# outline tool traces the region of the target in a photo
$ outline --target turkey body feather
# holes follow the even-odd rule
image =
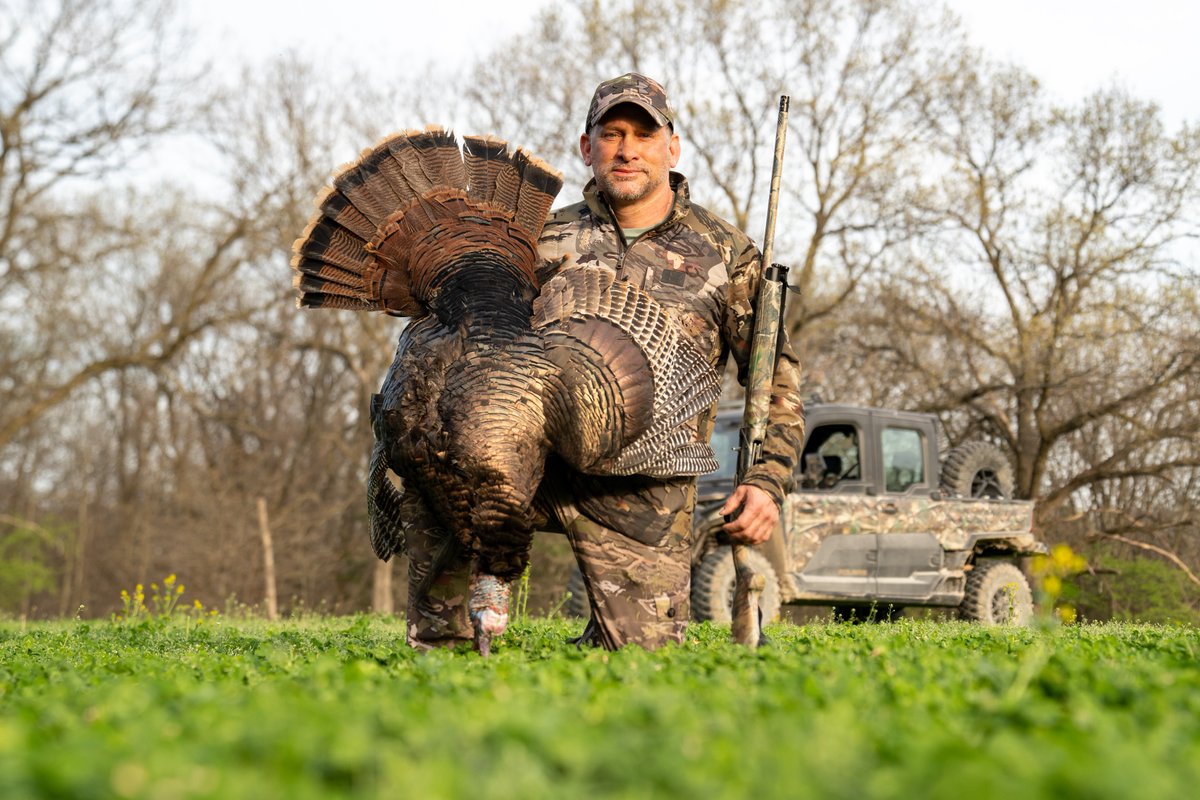
[[[449,533],[456,535],[461,545],[477,556],[480,571],[509,580],[519,576],[527,563],[533,523],[532,503],[550,445],[546,438],[541,386],[552,365],[544,358],[540,338],[529,334],[507,340],[504,347],[476,343],[468,331],[447,326],[434,317],[414,322],[405,332],[381,391],[383,402],[377,426],[390,467],[404,480],[406,490],[415,490]]]
[[[499,601],[495,582],[518,578],[528,562],[534,519],[532,508],[547,456],[554,451],[577,470],[598,475],[641,474],[664,477],[699,474],[717,467],[708,444],[694,441],[686,423],[718,398],[719,380],[706,358],[679,336],[667,313],[653,298],[600,267],[565,266],[543,287],[536,280],[537,240],[562,178],[543,162],[492,137],[466,137],[461,153],[453,133],[432,128],[391,135],[334,176],[333,186],[316,199],[318,211],[294,247],[293,264],[301,307],[381,311],[410,318],[372,413],[376,439],[367,479],[372,545],[382,559],[403,551],[403,499],[386,474],[390,468],[433,514],[445,535],[475,559],[480,599],[472,592],[472,620]],[[476,625],[477,636],[504,628],[490,619]]]

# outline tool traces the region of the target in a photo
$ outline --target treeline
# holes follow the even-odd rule
[[[189,37],[168,5],[134,0],[61,0],[44,4],[0,3],[0,522],[0,612],[37,615],[106,614],[125,589],[177,572],[208,606],[263,600],[261,528],[271,532],[281,605],[338,610],[385,608],[400,591],[366,546],[364,483],[368,402],[392,356],[399,321],[385,317],[297,311],[290,283],[289,251],[331,169],[389,130],[459,119],[528,147],[568,174],[561,202],[571,202],[585,177],[576,148],[591,89],[599,80],[635,68],[659,78],[673,94],[693,196],[757,237],[761,231],[778,94],[791,95],[791,120],[776,258],[792,266],[788,323],[805,363],[807,388],[825,399],[930,411],[941,415],[951,445],[973,437],[999,443],[1014,462],[1020,495],[1036,500],[1044,539],[1069,542],[1101,570],[1079,581],[1093,615],[1146,616],[1197,608],[1200,562],[1200,277],[1195,242],[1200,195],[1200,128],[1167,129],[1156,106],[1113,86],[1064,107],[1045,96],[1034,76],[972,48],[955,18],[927,4],[897,0],[635,0],[553,4],[515,38],[465,64],[434,64],[402,81],[391,65],[338,69],[289,55],[223,86],[181,56]],[[1150,601],[1146,588],[1170,585],[1175,594]]]

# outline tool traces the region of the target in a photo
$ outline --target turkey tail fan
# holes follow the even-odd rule
[[[458,166],[424,156],[424,150],[433,148],[415,141],[412,150],[419,156],[429,178],[439,178],[429,170],[441,165],[459,184],[441,183],[424,192],[384,225],[372,244],[379,263],[407,278],[406,290],[422,305],[438,304],[438,314],[457,319],[462,313],[462,287],[476,281],[472,273],[482,270],[496,287],[512,287],[512,297],[532,297],[536,292],[536,244],[553,200],[562,184],[561,175],[541,161],[520,150],[511,151],[505,142],[493,137],[466,136]],[[435,289],[453,283],[457,285],[445,295]],[[365,276],[373,286],[377,272]],[[528,326],[528,311],[524,313],[521,324]]]
[[[464,157],[469,187],[469,198],[474,202],[491,203],[495,194],[497,178],[509,161],[510,156],[506,142],[489,136],[465,136],[464,141]]]
[[[389,136],[363,152],[358,161],[343,168],[333,179],[334,186],[377,228],[419,196],[433,189],[444,187],[466,189],[466,177],[458,147],[453,132],[431,125],[423,131],[411,130]]]
[[[338,170],[331,183],[316,199],[317,213],[294,245],[292,267],[300,273],[293,282],[300,293],[298,305],[304,307],[383,311],[417,317],[425,312],[408,290],[408,279],[402,270],[390,270],[379,262],[375,244],[382,226],[417,198],[440,183],[465,191],[466,176],[453,133],[439,128],[429,128],[423,131],[412,130],[394,134],[362,153],[358,160]]]
[[[502,269],[515,266],[523,282],[533,284],[536,242],[554,198],[562,184],[561,175],[541,161],[492,137],[466,137],[462,153],[452,132],[432,126],[422,131],[412,130],[391,135],[337,172],[330,187],[317,198],[317,213],[293,247],[292,267],[300,273],[294,280],[302,307],[377,310],[415,318],[428,313],[428,290],[446,277],[444,267],[494,263],[498,260],[462,258],[478,251],[496,252]]]
[[[522,167],[526,159],[523,153],[519,151],[511,154],[508,161],[501,166],[495,177],[491,205],[506,209],[515,210],[519,199]]]
[[[522,150],[510,151],[506,142],[489,136],[466,136],[463,153],[469,186],[468,198],[473,202],[487,204],[511,212],[516,223],[535,241],[540,234],[551,206],[563,184],[562,175],[543,161]]]
[[[595,474],[625,475],[636,474],[664,477],[702,474],[718,467],[710,447],[693,439],[685,424],[718,399],[721,382],[705,356],[680,337],[665,309],[650,296],[627,283],[616,281],[614,272],[604,268],[575,266],[562,270],[546,284],[534,305],[534,326],[545,334],[548,358],[560,367],[560,381],[550,385],[547,412],[554,448],[579,470]]]
[[[446,188],[467,189],[467,176],[462,157],[453,133],[431,125],[422,132],[412,131],[386,139],[376,150],[386,150],[389,156],[390,167],[399,166],[401,171],[389,171],[388,175],[402,186],[405,192],[402,204],[396,210],[405,206],[415,198],[435,189]]]
[[[315,202],[319,212],[317,219],[325,218],[363,241],[369,241],[375,234],[377,226],[351,203],[348,197],[331,187],[327,187]]]
[[[544,161],[519,151],[525,158],[522,162],[520,192],[515,212],[517,224],[529,232],[535,240],[539,237],[553,202],[563,184],[563,179],[561,174]]]

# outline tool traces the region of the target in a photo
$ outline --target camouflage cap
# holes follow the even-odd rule
[[[590,104],[584,131],[589,131],[608,111],[619,104],[632,103],[647,111],[660,126],[673,124],[675,114],[668,101],[665,89],[657,82],[638,73],[627,73],[619,77],[602,82],[595,90]]]

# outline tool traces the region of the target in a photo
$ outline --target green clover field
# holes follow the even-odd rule
[[[520,621],[498,642],[488,661],[470,652],[413,653],[404,643],[402,623],[389,617],[302,618],[276,623],[228,618],[88,622],[0,623],[0,797],[7,798],[798,798],[1166,798],[1190,796],[1200,781],[1200,630],[1140,625],[1048,625],[1026,629],[984,628],[964,623],[910,620],[886,624],[769,625],[770,646],[753,652],[729,644],[728,628],[697,623],[685,645],[655,652],[579,650],[565,641],[582,623],[552,619]]]

